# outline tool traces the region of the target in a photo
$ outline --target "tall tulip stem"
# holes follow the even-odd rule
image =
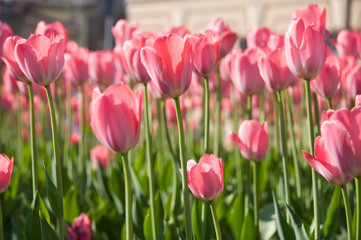
[[[352,240],[353,239],[352,234],[352,217],[350,207],[349,199],[347,191],[346,186],[342,186],[341,188],[343,197],[345,210],[346,216],[347,228],[348,236],[348,240]]]
[[[253,169],[253,196],[254,218],[254,222],[256,230],[257,235],[258,237],[259,229],[259,221],[258,204],[258,183],[257,178],[258,180],[257,170],[258,166],[256,165],[259,164],[255,161],[252,161]]]
[[[46,85],[48,86],[45,86],[47,97],[49,108],[51,121],[52,135],[53,146],[54,156],[56,171],[56,185],[59,192],[61,201],[60,202],[61,206],[59,206],[61,210],[61,216],[59,220],[58,218],[58,223],[59,239],[63,239],[64,237],[64,231],[63,210],[63,195],[62,174],[62,165],[59,156],[58,150],[57,133],[57,125],[55,116],[55,112],[54,105],[51,92],[50,85]]]
[[[356,240],[361,240],[361,194],[361,187],[360,180],[361,182],[361,177],[356,177],[355,179],[356,197],[356,202],[357,200],[356,207],[357,212],[356,215]]]
[[[215,134],[214,147],[214,151],[213,151],[216,156],[218,156],[218,154],[221,144],[220,145],[221,131],[221,105],[222,93],[222,89],[220,73],[220,65],[218,61],[217,68],[217,76],[216,81],[217,79],[217,86],[216,84],[217,89],[216,96],[216,106],[215,104],[216,110],[216,117]]]
[[[125,191],[126,217],[125,215],[126,221],[126,239],[129,240],[133,240],[133,233],[132,212],[132,192],[130,171],[128,157],[128,153],[123,153],[125,154],[121,154],[121,158],[123,167],[124,175]]]
[[[326,98],[326,101],[328,109],[332,109],[332,102],[331,98]]]
[[[182,173],[182,181],[183,193],[184,207],[185,221],[186,239],[192,239],[191,222],[191,211],[189,198],[189,194],[187,177],[186,160],[184,154],[184,136],[183,123],[182,114],[180,108],[179,97],[175,98],[174,97],[174,101],[176,112],[178,126],[179,146],[180,158]]]
[[[79,175],[81,180],[81,186],[80,188],[82,192],[83,195],[85,191],[85,176],[86,174],[84,156],[84,138],[85,134],[84,127],[84,110],[85,106],[84,91],[84,87],[81,87],[79,92],[80,96],[80,100],[79,117],[79,128],[80,138],[78,152]]]
[[[311,155],[314,155],[314,131],[313,127],[312,106],[312,101],[310,87],[310,80],[305,80],[304,83],[306,96],[307,108],[308,127],[309,133],[309,144]],[[315,222],[315,240],[321,239],[320,238],[319,217],[318,206],[318,195],[317,180],[317,176],[315,171],[312,167],[311,169],[312,173],[312,187],[313,201],[313,206]]]
[[[216,237],[217,240],[222,240],[221,232],[219,224],[217,217],[217,215],[214,203],[212,200],[210,203],[210,207],[212,215],[214,225],[215,229]]]
[[[152,233],[153,239],[157,239],[156,227],[155,208],[154,197],[155,199],[155,190],[154,169],[154,163],[151,154],[151,132],[149,114],[148,97],[147,84],[144,84],[144,113],[145,117],[146,145],[146,153],[148,165],[149,190],[149,197],[150,205],[151,219]]]
[[[35,199],[37,190],[38,189],[37,182],[37,173],[36,158],[35,153],[36,155],[35,130],[34,111],[34,105],[33,92],[32,83],[28,81],[28,98],[29,102],[30,118],[30,141],[31,149],[32,169],[32,181],[33,199]]]
[[[208,153],[209,149],[209,126],[210,122],[209,115],[209,80],[207,76],[205,77],[204,78],[204,92],[205,96],[204,101],[204,109],[205,107],[204,116],[204,152],[207,153]]]

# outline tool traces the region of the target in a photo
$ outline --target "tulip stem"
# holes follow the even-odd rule
[[[349,198],[347,192],[346,186],[345,185],[341,187],[344,203],[345,210],[346,216],[347,228],[348,236],[348,240],[352,240],[353,239],[352,234],[352,217],[350,207]]]
[[[37,190],[38,189],[37,182],[37,170],[35,152],[36,154],[35,143],[35,130],[34,111],[34,106],[33,93],[32,82],[28,82],[28,97],[29,101],[30,119],[30,140],[31,148],[32,168],[32,185],[33,195],[33,199],[35,199]]]
[[[211,201],[210,203],[210,207],[212,215],[214,225],[215,229],[216,237],[217,240],[222,240],[221,232],[219,224],[217,217],[216,209],[215,208],[214,201]]]
[[[145,117],[146,145],[146,154],[148,165],[149,190],[150,211],[151,215],[151,219],[152,233],[153,239],[157,239],[156,227],[155,208],[154,200],[155,196],[155,190],[154,169],[154,164],[153,160],[151,156],[151,132],[149,114],[148,97],[147,84],[144,84],[144,113]]]
[[[306,96],[307,108],[308,127],[309,133],[309,144],[311,155],[314,155],[314,131],[313,126],[312,107],[312,103],[310,87],[310,80],[305,80],[304,83]],[[318,203],[318,195],[317,180],[317,176],[315,171],[312,167],[311,169],[312,173],[312,186],[313,202],[313,206],[315,222],[315,240],[321,239],[320,238],[319,220]]]
[[[247,95],[247,117],[246,115],[247,119],[252,119],[252,95]]]
[[[175,97],[174,101],[176,112],[178,127],[179,144],[180,158],[182,173],[182,180],[184,208],[185,219],[185,223],[186,239],[192,239],[192,234],[191,225],[192,227],[191,218],[191,211],[189,197],[188,184],[187,177],[186,160],[184,154],[184,132],[183,127],[182,114],[180,108],[179,97]]]
[[[78,159],[80,180],[81,186],[80,185],[81,195],[85,193],[85,188],[86,190],[85,183],[85,175],[86,175],[84,159],[83,155],[84,151],[84,108],[85,104],[84,97],[84,88],[82,87],[79,92],[80,96],[79,118],[79,128],[80,138],[78,150]]]
[[[62,166],[60,160],[58,151],[57,134],[57,125],[55,116],[55,112],[54,105],[51,92],[50,85],[46,85],[48,86],[45,86],[47,97],[49,107],[51,123],[52,133],[53,148],[56,171],[56,185],[59,192],[60,197],[61,201],[60,202],[61,216],[58,220],[58,224],[59,224],[58,228],[59,234],[59,239],[64,239],[64,231],[63,210],[63,195],[62,174]]]
[[[291,139],[292,153],[295,171],[296,192],[298,198],[301,198],[302,191],[301,188],[300,174],[298,161],[297,154],[297,149],[294,131],[293,126],[293,121],[294,123],[293,117],[292,104],[292,100],[288,91],[286,89],[287,105],[288,127],[290,133]]]
[[[332,102],[331,98],[326,98],[326,101],[328,109],[332,109]]]
[[[257,163],[256,161],[252,161],[253,167],[253,199],[254,217],[254,221],[256,232],[256,236],[258,236],[259,232],[259,221],[258,204],[258,183],[257,178],[258,180],[257,167],[258,169]]]
[[[66,101],[67,106],[66,107],[67,129],[68,130],[64,133],[65,135],[64,140],[65,138],[64,145],[64,159],[67,159],[67,164],[68,174],[71,180],[72,178],[73,180],[73,171],[72,160],[70,156],[70,143],[69,145],[70,140],[71,130],[72,118],[71,99],[72,92],[71,89],[71,84],[68,80],[67,82],[67,86]]]
[[[320,131],[320,115],[318,102],[316,93],[313,93],[314,108],[315,112],[315,119],[316,127],[315,134],[316,136],[319,135]]]
[[[209,203],[207,201],[203,201],[202,208],[202,214],[201,219],[202,223],[201,230],[201,239],[205,239],[207,226],[208,211],[208,207]]]
[[[209,125],[210,121],[209,116],[209,80],[207,76],[205,76],[204,79],[204,93],[205,91],[204,106],[205,110],[204,114],[204,129],[205,133],[204,138],[204,152],[207,153],[208,153],[209,149]]]
[[[281,91],[277,91],[275,96],[279,107],[279,127],[281,139],[281,143],[282,163],[283,169],[284,187],[286,204],[290,205],[290,201],[289,186],[288,179],[287,160],[288,156],[287,149],[287,144],[286,127],[285,118],[284,107],[284,103]],[[287,213],[287,220],[289,223],[289,216]]]
[[[217,92],[216,99],[216,106],[215,104],[216,112],[216,117],[215,134],[214,149],[214,153],[217,157],[220,147],[221,127],[221,108],[222,90],[220,72],[220,65],[218,60],[217,69],[217,76],[216,80],[217,80],[216,88]]]
[[[133,232],[132,211],[132,199],[131,180],[130,171],[128,157],[128,153],[123,153],[122,155],[121,153],[121,158],[123,166],[124,176],[126,205],[126,239],[129,240],[133,240]]]
[[[357,200],[356,207],[356,211],[357,209],[356,216],[356,240],[361,240],[361,194],[361,185],[360,183],[361,177],[356,177],[355,179],[356,197],[356,202]]]
[[[161,103],[162,112],[164,125],[166,137],[169,150],[172,156],[174,161],[177,159],[173,149],[173,147],[171,139],[167,125],[166,111],[165,104],[165,100],[162,100]]]

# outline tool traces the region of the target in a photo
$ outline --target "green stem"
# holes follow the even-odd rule
[[[215,206],[213,201],[210,202],[210,207],[212,215],[214,225],[215,229],[216,237],[217,240],[221,240],[222,239],[221,232],[219,224],[217,217]]]
[[[250,188],[249,190],[250,180],[250,163],[247,159],[245,162],[245,176],[246,180],[245,187],[244,208],[244,212],[245,216],[247,215],[249,208]],[[251,119],[252,119],[252,95],[248,95],[247,98],[247,114],[246,118]]]
[[[216,106],[216,118],[215,133],[214,152],[215,155],[218,156],[219,151],[221,144],[220,146],[221,130],[221,108],[222,90],[220,72],[219,61],[218,63],[217,68],[217,79],[216,77],[217,82],[216,103],[215,108]]]
[[[265,91],[262,91],[259,96],[260,103],[259,104],[260,113],[259,120],[260,122],[264,122],[265,120],[266,113],[265,112],[265,105],[266,95]]]
[[[356,177],[355,179],[356,197],[356,202],[357,200],[356,207],[356,211],[357,209],[356,216],[356,240],[361,240],[361,194],[361,185],[360,183],[361,177]]]
[[[165,132],[168,146],[170,152],[174,160],[176,160],[176,154],[174,152],[171,139],[167,125],[166,111],[165,106],[165,100],[162,100],[161,104],[163,119]]]
[[[298,198],[301,198],[302,191],[301,188],[300,174],[298,160],[297,155],[297,151],[296,140],[293,127],[293,121],[294,123],[293,117],[292,104],[292,100],[288,91],[286,89],[287,103],[287,108],[288,124],[288,128],[290,133],[291,139],[292,153],[295,171],[296,192]]]
[[[64,159],[67,159],[67,164],[68,174],[71,180],[72,178],[73,180],[73,171],[72,160],[70,156],[70,140],[71,128],[72,120],[71,101],[71,97],[72,93],[71,88],[71,84],[68,80],[67,82],[67,86],[66,103],[67,104],[66,109],[67,127],[68,127],[66,132],[63,134],[65,135],[64,140],[65,138],[64,145]]]
[[[326,98],[326,101],[328,109],[332,109],[332,102],[331,98]]]
[[[281,92],[282,91],[277,91],[276,94],[276,100],[278,104],[279,108],[279,127],[281,139],[281,143],[282,163],[283,170],[284,186],[285,196],[286,200],[286,204],[290,205],[289,183],[288,179],[287,160],[288,156],[287,147],[287,140],[286,125],[285,120],[284,105],[283,98]],[[287,213],[287,221],[289,221],[289,216]]]
[[[126,239],[129,240],[133,240],[133,232],[132,211],[132,199],[131,180],[129,164],[127,153],[123,153],[122,155],[121,153],[121,158],[123,166],[124,176],[125,189],[126,207]]]
[[[186,160],[184,154],[184,132],[183,127],[182,114],[180,108],[179,98],[177,97],[178,98],[174,98],[174,102],[176,110],[177,120],[178,126],[179,144],[180,158],[182,173],[182,180],[184,208],[185,220],[186,239],[192,239],[192,232],[191,225],[192,227],[191,218],[191,211],[189,198],[189,194],[187,178]]]
[[[2,210],[2,201],[3,203],[2,198],[2,196],[0,196],[0,240],[4,240],[3,225]]]
[[[315,134],[316,136],[319,135],[320,131],[320,115],[318,102],[317,98],[317,94],[315,93],[311,94],[313,95],[314,106],[315,112],[315,117],[316,127]]]
[[[308,121],[309,139],[309,144],[311,155],[314,155],[314,131],[313,126],[312,107],[312,103],[310,87],[310,81],[305,79],[304,83],[306,96],[307,106],[307,117]],[[315,240],[321,239],[320,238],[320,231],[319,224],[320,226],[318,207],[318,195],[317,180],[317,176],[315,171],[312,167],[311,169],[312,173],[312,186],[313,202],[313,206],[315,222]]]
[[[346,186],[342,186],[341,188],[343,197],[345,210],[346,216],[347,228],[348,236],[348,240],[352,240],[353,239],[352,234],[352,217],[350,207],[349,198],[347,192]]]
[[[256,230],[256,234],[258,237],[259,229],[259,222],[258,205],[258,183],[257,178],[258,180],[257,167],[258,167],[257,164],[259,164],[255,161],[252,161],[253,167],[253,198],[254,204],[253,202],[254,208],[254,222]]]
[[[154,169],[154,164],[153,160],[151,156],[151,132],[149,116],[148,94],[147,88],[147,84],[144,84],[144,113],[145,117],[146,145],[146,154],[148,165],[149,190],[150,211],[151,215],[151,219],[152,233],[153,239],[157,239],[156,227],[155,206],[154,202],[155,194],[155,190]]]
[[[79,92],[80,96],[80,100],[79,119],[79,128],[80,138],[78,152],[78,156],[79,172],[81,187],[80,185],[81,194],[84,194],[86,189],[85,184],[85,177],[86,173],[85,166],[84,155],[83,157],[84,151],[84,110],[85,106],[84,95],[84,88],[82,87]]]
[[[252,119],[252,95],[248,95],[247,98],[247,119]]]
[[[209,203],[207,201],[203,201],[202,204],[202,214],[201,219],[202,223],[201,230],[201,239],[205,239],[207,226],[208,211]]]
[[[63,195],[62,174],[62,167],[58,152],[57,133],[57,125],[55,115],[55,111],[51,92],[50,85],[46,85],[48,86],[45,86],[47,97],[49,108],[51,121],[52,135],[53,146],[54,156],[56,171],[56,185],[59,192],[61,201],[60,203],[61,215],[60,219],[58,219],[58,223],[59,239],[63,239],[64,237],[64,231],[63,210]]]
[[[178,179],[177,175],[179,174],[179,168],[177,168],[177,165],[175,160],[173,161],[172,162],[173,169],[172,184],[172,193],[171,204],[171,208],[173,221],[177,227],[178,224],[177,213],[176,205],[178,196]]]
[[[204,93],[205,91],[204,106],[205,110],[204,114],[204,133],[205,131],[204,140],[204,152],[207,153],[208,153],[209,149],[209,125],[210,121],[209,116],[209,81],[207,76],[205,77],[204,78]]]
[[[33,92],[32,83],[28,81],[28,93],[30,116],[30,140],[31,148],[32,168],[32,185],[33,195],[33,199],[35,199],[37,190],[38,189],[37,182],[37,173],[36,158],[35,153],[36,155],[35,143],[36,145],[35,134],[35,128],[34,111],[34,107]]]

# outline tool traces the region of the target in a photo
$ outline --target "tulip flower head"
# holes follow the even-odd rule
[[[142,32],[138,23],[136,26],[130,26],[128,22],[126,20],[120,19],[122,20],[118,20],[116,24],[112,28],[112,33],[114,37],[116,44],[122,46],[126,40],[128,40],[132,39],[132,37]]]
[[[335,47],[337,51],[338,55],[338,56],[343,57],[350,55],[354,56],[355,58],[359,57],[359,56],[361,52],[361,36],[359,32],[357,31],[353,31],[345,29],[339,32],[335,43]]]
[[[113,160],[113,153],[106,148],[106,147],[102,145],[98,145],[94,147],[93,147],[90,152],[90,156],[93,168],[96,170],[98,169],[99,162],[102,165],[103,169],[107,169],[108,165],[109,165],[109,161]]]
[[[92,236],[91,222],[88,216],[84,213],[83,212],[80,216],[74,219],[73,223],[71,228],[67,227],[68,229],[67,228],[68,231],[67,240],[91,240]]]
[[[214,155],[204,154],[200,159],[198,164],[192,159],[187,162],[187,171],[188,185],[192,193],[199,199],[205,201],[210,201],[215,199],[222,193],[224,185],[223,176],[223,164],[222,159]]]
[[[47,24],[46,22],[42,21],[39,21],[35,30],[35,34],[50,35],[62,35],[64,38],[67,43],[68,37],[68,32],[61,22],[57,21]]]
[[[7,188],[8,188],[10,183],[13,166],[13,160],[14,162],[13,156],[10,161],[9,157],[4,154],[0,154],[0,193],[1,193],[5,192]]]
[[[13,34],[12,30],[9,25],[0,21],[0,46],[3,46],[5,41],[8,37],[12,36]],[[0,47],[0,57],[3,56],[3,47]]]

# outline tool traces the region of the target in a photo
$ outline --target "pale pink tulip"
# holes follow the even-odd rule
[[[9,186],[10,183],[13,166],[13,160],[14,162],[13,156],[10,161],[9,157],[4,154],[0,154],[0,194],[6,191]]]
[[[57,21],[47,24],[46,22],[42,21],[39,21],[35,30],[35,35],[36,35],[40,34],[49,36],[50,35],[62,35],[67,42],[68,38],[68,32],[61,22]]]
[[[89,52],[89,63],[88,61],[89,76],[90,80],[99,85],[104,86],[108,86],[114,83],[114,80],[116,71],[113,52],[109,50],[105,50],[101,51]]]
[[[125,20],[122,19],[117,21],[116,25],[112,27],[112,33],[114,37],[116,44],[122,46],[126,40],[128,40],[132,39],[132,37],[142,32],[138,23],[136,26],[130,26],[128,22]]]
[[[347,96],[352,99],[353,99],[359,94],[361,94],[361,64],[356,64],[349,72],[347,75],[346,80],[344,83],[344,87],[347,93]]]
[[[4,43],[7,38],[13,35],[12,29],[11,29],[9,25],[0,21],[0,57],[4,56],[3,55]]]
[[[89,55],[89,50],[86,48],[79,47],[78,49],[70,54],[66,53],[65,56],[65,64],[64,66],[65,78],[69,81],[75,86],[81,86],[85,84],[88,80],[89,78],[88,61]]]
[[[183,38],[188,34],[190,34],[190,30],[184,25],[180,25],[182,26],[175,26],[168,28],[163,31],[163,35],[176,34],[182,37]]]
[[[114,154],[104,146],[102,145],[97,145],[91,149],[90,154],[91,162],[94,169],[97,170],[98,168],[99,162],[105,170],[108,168],[109,162],[113,160]]]
[[[270,35],[274,33],[268,28],[266,27],[262,27],[258,28],[253,28],[248,31],[246,39],[247,43],[247,48],[253,48],[262,47],[260,48],[266,47],[270,36]]]
[[[339,31],[335,44],[335,47],[339,56],[342,57],[346,57],[347,55],[351,55],[357,58],[360,55],[361,51],[361,36],[359,32],[357,31],[353,31],[346,29]]]

